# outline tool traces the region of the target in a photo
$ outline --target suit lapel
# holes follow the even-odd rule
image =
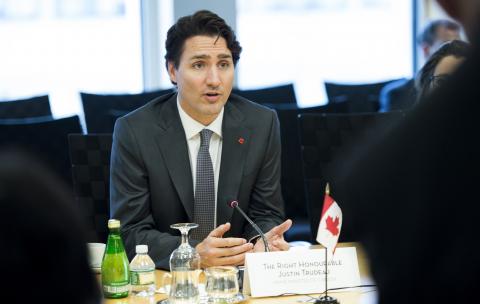
[[[174,94],[161,108],[158,113],[159,120],[158,122],[163,131],[156,140],[158,146],[164,158],[165,163],[175,188],[190,220],[193,221],[194,196],[193,191],[193,184],[188,151],[188,145],[185,137],[185,133],[179,116],[176,102],[177,94]]]
[[[228,206],[228,202],[238,199],[238,192],[242,180],[244,165],[246,158],[246,152],[249,146],[250,130],[242,125],[244,118],[243,113],[236,107],[234,103],[230,101],[226,103],[225,108],[222,131],[223,140],[222,145],[222,154],[217,196],[217,225],[222,224],[230,220],[234,210]]]

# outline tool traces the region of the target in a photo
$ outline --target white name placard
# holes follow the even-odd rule
[[[306,294],[321,293],[325,291],[325,249],[314,249],[310,250],[296,250],[262,253],[250,253],[246,254],[243,293],[249,294],[253,297],[259,297],[274,296],[291,293],[296,294]],[[334,256],[329,255],[327,259],[328,284],[328,288],[352,287],[360,285],[360,277],[357,256],[355,247],[343,247],[336,249]]]

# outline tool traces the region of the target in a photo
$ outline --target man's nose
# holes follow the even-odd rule
[[[219,86],[221,82],[219,72],[216,66],[212,66],[208,71],[207,78],[207,85],[215,87]]]

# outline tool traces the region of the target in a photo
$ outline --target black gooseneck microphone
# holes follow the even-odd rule
[[[265,246],[265,252],[270,252],[267,240],[264,233],[261,230],[243,211],[239,206],[239,205],[238,201],[234,200],[233,201],[229,201],[228,204],[230,207],[236,209],[250,224],[257,232],[259,234],[263,241]]]

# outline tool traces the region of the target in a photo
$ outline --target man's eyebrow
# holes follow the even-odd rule
[[[199,55],[195,55],[190,58],[190,60],[203,59],[209,59],[212,57],[209,55],[205,54],[201,54]],[[229,54],[224,53],[222,54],[217,55],[217,58],[222,59],[226,59],[231,58],[233,57]]]
[[[195,55],[190,58],[190,60],[201,59],[207,59],[211,57],[210,55],[202,54],[200,55]]]
[[[221,59],[224,59],[231,58],[233,57],[229,54],[219,54],[217,57]]]

